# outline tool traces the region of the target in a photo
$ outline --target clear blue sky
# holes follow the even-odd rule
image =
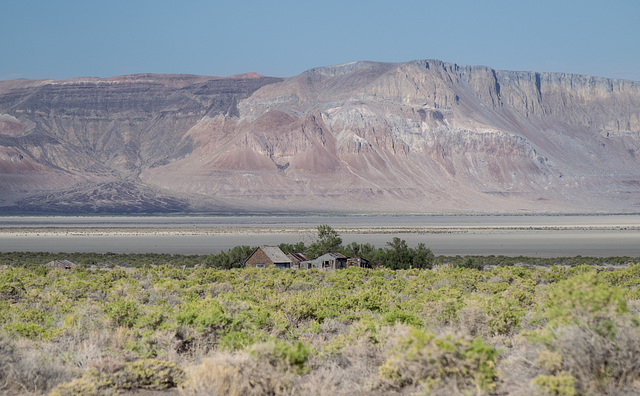
[[[273,76],[292,76],[314,67],[361,60],[398,62],[431,58],[466,65],[484,65],[507,70],[554,71],[640,80],[640,0],[533,0],[361,1],[310,1],[126,0],[0,0],[0,80],[20,78],[66,78],[82,76],[106,77],[136,73],[184,73],[222,76],[250,72]]]

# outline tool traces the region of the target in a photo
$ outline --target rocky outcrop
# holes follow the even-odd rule
[[[258,76],[237,76],[228,78],[176,75],[134,75],[105,79],[85,78],[60,81],[37,81],[21,80],[0,82],[0,181],[5,187],[0,195],[0,204],[18,203],[14,210],[34,209],[41,200],[45,207],[51,207],[51,197],[42,195],[45,190],[58,193],[78,184],[97,182],[107,184],[117,181],[141,183],[137,176],[143,169],[160,166],[188,155],[195,149],[189,139],[184,139],[184,134],[203,117],[228,116],[232,117],[237,114],[237,103],[264,85],[280,81],[280,79]],[[103,199],[91,211],[99,211],[102,206],[111,213],[118,210]],[[162,211],[163,205],[149,205],[153,210]],[[185,206],[166,205],[166,211]],[[75,211],[73,206],[64,205],[71,212]]]
[[[252,75],[219,78],[195,76],[136,75],[106,79],[79,79],[64,81],[0,81],[0,181],[12,183],[0,198],[0,204],[20,210],[46,207],[97,212],[122,206],[128,211],[268,211],[529,212],[639,211],[640,196],[640,82],[565,74],[501,71],[479,66],[461,66],[430,59],[397,64],[360,62],[313,69],[285,80]],[[55,205],[56,200],[92,201],[102,186],[123,193],[90,205]],[[151,205],[133,204],[148,201]]]

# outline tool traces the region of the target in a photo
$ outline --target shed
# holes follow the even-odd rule
[[[325,270],[335,270],[345,268],[347,263],[347,258],[343,255],[339,253],[327,253],[311,261],[312,268],[315,268]]]
[[[273,266],[280,269],[289,268],[291,267],[291,259],[284,254],[281,249],[276,246],[263,246],[257,248],[244,263],[245,268],[265,268]]]
[[[78,266],[76,264],[68,260],[64,259],[62,260],[54,260],[47,263],[46,266],[50,268],[71,269],[75,268]]]
[[[309,269],[314,268],[313,264],[313,260],[306,260],[301,262],[300,263],[300,269]]]
[[[347,267],[351,267],[353,266],[363,268],[372,268],[370,262],[366,259],[359,257],[352,257],[347,259],[347,264],[346,262]]]
[[[294,269],[301,269],[301,263],[307,261],[307,260],[306,256],[302,253],[289,253],[286,255],[291,261],[291,268]]]

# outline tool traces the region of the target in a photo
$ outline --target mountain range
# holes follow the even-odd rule
[[[0,213],[299,213],[607,213],[640,211],[640,82],[560,73],[504,71],[482,66],[461,66],[436,60],[419,60],[402,63],[359,62],[316,68],[288,78],[267,77],[254,73],[225,77],[143,74],[106,78],[77,78],[65,80],[0,80]]]

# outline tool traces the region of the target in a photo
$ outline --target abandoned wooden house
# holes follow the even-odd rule
[[[366,268],[372,268],[370,262],[366,259],[359,257],[352,257],[347,259],[346,267],[350,267],[355,266],[355,267]]]
[[[292,260],[283,253],[281,249],[276,246],[263,246],[257,248],[244,263],[245,268],[265,268],[274,266],[280,269],[291,268]]]
[[[77,267],[77,265],[69,260],[64,259],[62,260],[54,260],[47,263],[46,264],[47,267],[51,268],[68,269],[72,269]]]
[[[300,262],[300,266],[299,269],[309,269],[314,268],[313,265],[313,260],[307,260]]]
[[[291,260],[291,268],[294,269],[301,269],[301,265],[300,265],[302,262],[309,261],[303,253],[289,253],[285,255]]]
[[[347,261],[347,257],[339,253],[327,253],[319,257],[314,260],[311,260],[311,268],[315,268],[323,270],[334,270],[346,268]]]

